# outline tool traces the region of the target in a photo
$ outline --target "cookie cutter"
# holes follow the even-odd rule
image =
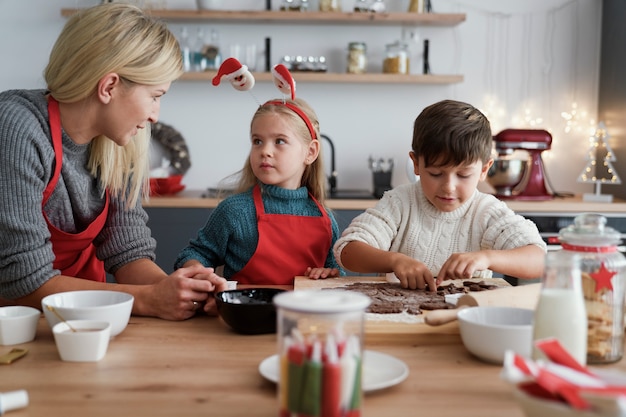
[[[13,348],[12,350],[7,353],[0,355],[0,365],[8,365],[21,358],[27,354],[28,353],[28,349],[18,348]]]

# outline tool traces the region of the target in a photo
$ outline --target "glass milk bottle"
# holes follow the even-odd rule
[[[606,218],[600,214],[586,213],[576,217],[573,224],[561,230],[559,236],[564,252],[577,254],[581,257],[582,289],[588,318],[587,363],[596,364],[616,362],[622,358],[624,345],[624,300],[626,293],[626,259],[618,250],[617,246],[621,239],[621,233],[606,225]]]
[[[547,252],[539,297],[533,320],[533,340],[532,353],[533,359],[547,359],[533,344],[537,340],[548,338],[556,338],[567,351],[581,364],[586,365],[587,349],[587,318],[581,285],[580,255],[563,251]]]
[[[364,317],[365,311],[371,300],[363,294],[339,290],[314,290],[312,291],[293,291],[282,293],[274,297],[274,303],[277,307],[277,328],[279,364],[279,416],[315,416],[338,417],[348,415],[360,416],[362,393],[361,387]]]

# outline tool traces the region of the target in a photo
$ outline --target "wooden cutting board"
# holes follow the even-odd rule
[[[424,323],[424,318],[428,313],[427,311],[420,315],[413,317],[414,323],[408,323],[403,321],[395,315],[388,315],[389,319],[385,319],[386,315],[373,315],[367,314],[365,326],[366,334],[396,334],[400,333],[411,334],[422,333],[455,334],[459,333],[457,321],[439,326],[429,326]],[[378,276],[353,276],[318,280],[314,280],[300,276],[295,278],[294,286],[294,290],[308,290],[340,287],[359,282],[381,283],[386,282],[386,278]],[[503,279],[499,278],[481,278],[470,281],[483,282],[501,287],[511,287],[509,283]],[[469,280],[450,280],[445,283],[453,283],[458,286],[463,286],[463,282]],[[485,293],[497,292],[497,288],[496,290],[485,291]]]

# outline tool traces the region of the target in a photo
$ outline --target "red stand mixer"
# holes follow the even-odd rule
[[[488,181],[496,190],[496,197],[503,199],[530,200],[550,200],[555,196],[546,189],[543,163],[541,157],[542,152],[551,148],[552,137],[550,133],[544,130],[524,129],[505,129],[493,137],[498,155],[488,173]],[[512,154],[517,150],[526,151],[529,155],[528,160],[516,158]]]

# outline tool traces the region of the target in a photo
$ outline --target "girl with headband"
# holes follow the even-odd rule
[[[338,226],[331,212],[324,205],[325,181],[319,136],[319,125],[316,114],[304,100],[287,98],[268,101],[259,107],[252,118],[250,136],[250,153],[243,168],[239,173],[239,183],[235,194],[223,200],[212,212],[206,224],[180,253],[175,263],[175,267],[189,267],[198,264],[213,268],[223,265],[225,278],[244,284],[271,285],[292,285],[296,276],[305,275],[314,279],[343,275],[333,255],[332,246],[339,236]]]

